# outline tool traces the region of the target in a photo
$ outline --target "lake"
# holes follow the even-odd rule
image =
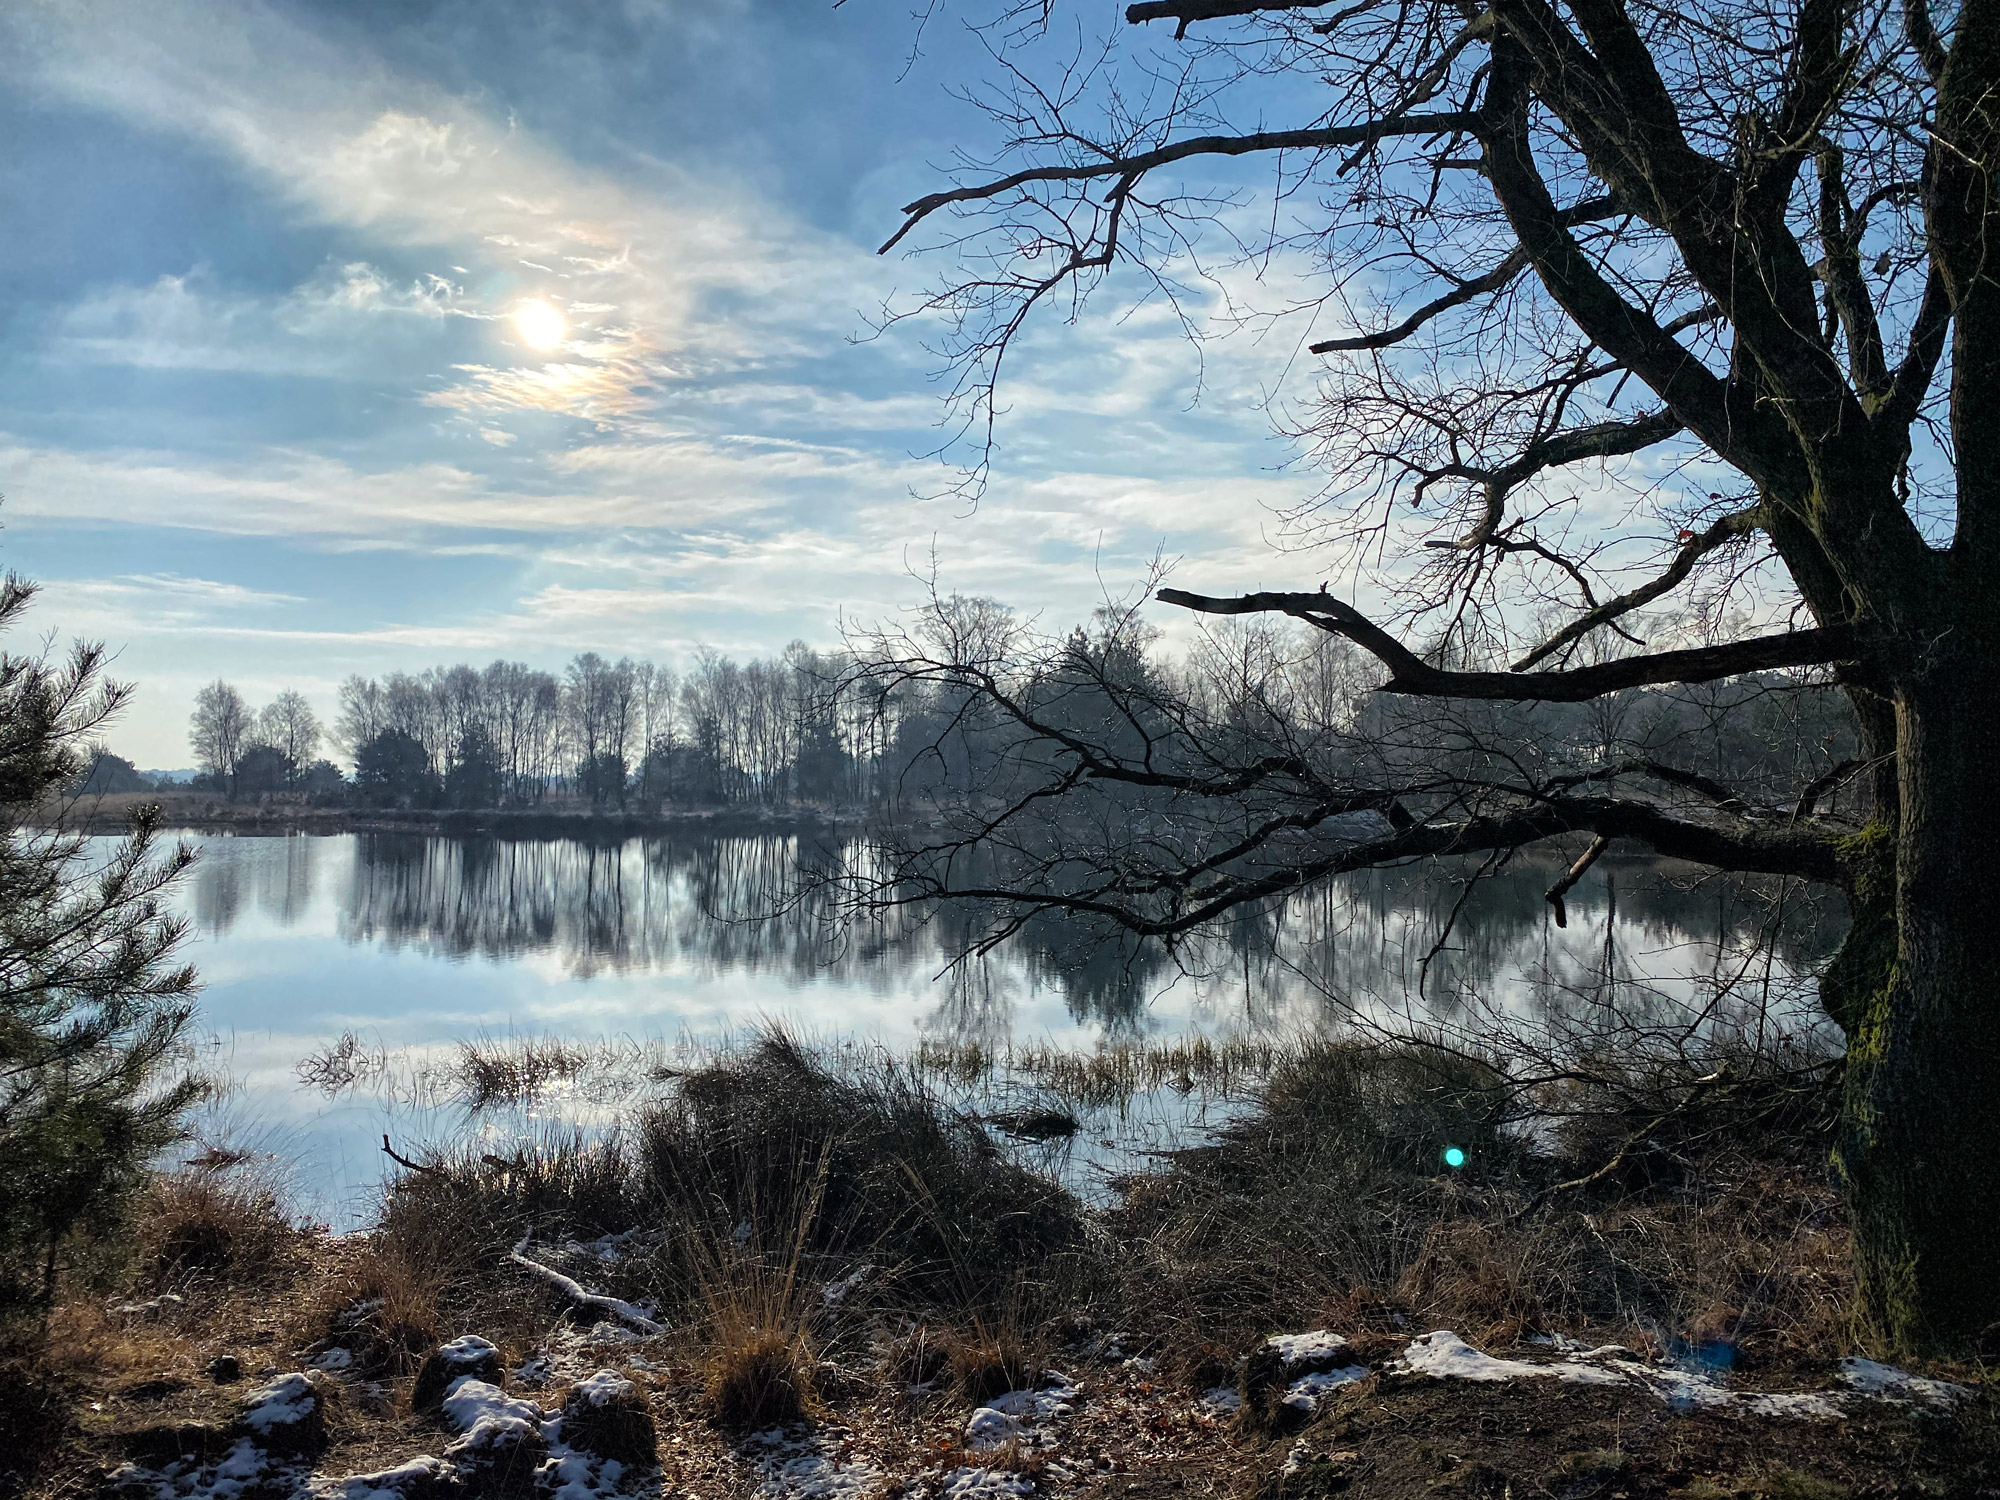
[[[186,952],[202,973],[203,1061],[232,1081],[203,1132],[286,1162],[301,1208],[341,1225],[363,1215],[385,1168],[382,1134],[406,1152],[470,1134],[497,1147],[518,1133],[608,1122],[672,1067],[773,1020],[834,1046],[1104,1049],[1189,1038],[1273,1039],[1359,1017],[1483,1027],[1505,1018],[1589,1028],[1700,1014],[1799,1029],[1814,1026],[1810,976],[1838,944],[1845,914],[1792,883],[1733,880],[1656,862],[1603,860],[1570,895],[1568,927],[1556,927],[1542,896],[1560,865],[1522,860],[1472,883],[1473,865],[1362,872],[1236,920],[1173,953],[1043,920],[980,961],[955,966],[955,914],[851,926],[801,891],[800,870],[827,856],[808,839],[774,836],[512,841],[389,834],[201,838],[202,857],[175,898],[194,929]],[[533,1043],[551,1037],[596,1053],[593,1068],[553,1067],[532,1098],[488,1098],[467,1087],[463,1042]],[[1210,1102],[1198,1090],[1149,1103],[1159,1117],[1135,1134],[1130,1100],[1117,1131],[1085,1130],[1098,1153],[1172,1144],[1203,1121]]]

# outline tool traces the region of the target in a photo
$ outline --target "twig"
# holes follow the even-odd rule
[[[383,1136],[382,1149],[393,1161],[411,1171],[429,1174],[441,1174],[444,1169],[436,1164],[423,1164],[409,1159],[396,1152],[391,1145],[389,1137],[385,1132]]]
[[[666,1332],[665,1328],[633,1305],[620,1299],[589,1292],[578,1282],[553,1268],[530,1259],[525,1253],[532,1237],[531,1233],[522,1237],[508,1258],[563,1293],[574,1303],[607,1313],[640,1333],[651,1336]]]
[[[1727,1063],[1711,1074],[1695,1080],[1687,1093],[1678,1103],[1627,1137],[1610,1160],[1594,1171],[1583,1176],[1549,1185],[1533,1194],[1519,1210],[1507,1216],[1511,1222],[1523,1218],[1552,1195],[1589,1186],[1607,1177],[1623,1164],[1631,1148],[1663,1124],[1689,1110],[1704,1088],[1734,1081]]]

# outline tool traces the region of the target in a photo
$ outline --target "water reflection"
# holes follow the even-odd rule
[[[375,835],[212,840],[196,870],[188,903],[199,931],[222,940],[250,913],[277,930],[322,923],[346,945],[447,962],[555,963],[568,981],[665,973],[762,976],[784,988],[836,983],[925,991],[924,1031],[1003,1044],[1023,999],[1054,991],[1074,1023],[1101,1036],[1158,1027],[1163,995],[1180,1022],[1258,1029],[1293,1027],[1328,1011],[1450,1019],[1484,1006],[1523,1015],[1613,1013],[1627,1021],[1781,992],[1796,1005],[1837,945],[1846,917],[1838,902],[1789,882],[1722,877],[1669,863],[1604,860],[1570,896],[1570,926],[1558,929],[1542,896],[1560,864],[1519,859],[1506,869],[1432,865],[1359,872],[1292,898],[1247,910],[1173,949],[1058,917],[1041,917],[985,959],[952,966],[970,936],[967,914],[951,910],[844,928],[808,877],[833,852],[793,837],[657,838],[608,843]]]

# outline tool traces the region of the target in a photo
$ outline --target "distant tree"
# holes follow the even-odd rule
[[[357,754],[360,748],[389,726],[383,690],[374,680],[354,675],[342,683],[338,693],[340,708],[334,732],[336,743],[350,755]]]
[[[493,741],[483,728],[475,723],[461,735],[450,770],[444,781],[444,797],[449,806],[464,809],[492,809],[500,804],[504,782],[503,770]]]
[[[325,734],[307,699],[297,691],[288,689],[277,696],[258,716],[257,741],[278,751],[286,762],[288,784],[310,763]]]
[[[623,807],[625,798],[627,767],[621,756],[607,750],[582,760],[577,771],[577,791],[594,806],[615,805]]]
[[[294,777],[294,766],[277,747],[259,742],[247,748],[238,758],[231,793],[240,796],[255,796],[283,792],[291,787]]]
[[[250,742],[252,719],[246,703],[235,687],[219,679],[198,691],[190,724],[190,744],[204,772],[226,783],[233,780],[238,760]]]
[[[358,796],[375,805],[403,807],[426,807],[436,803],[440,786],[423,744],[413,735],[402,729],[386,729],[357,749],[354,785]]]
[[[337,803],[345,800],[350,787],[346,778],[334,763],[322,758],[315,761],[298,774],[294,787],[316,802]]]
[[[186,923],[162,911],[161,898],[195,856],[185,845],[161,857],[156,850],[156,810],[140,812],[113,854],[90,853],[81,834],[22,829],[29,812],[86,772],[86,741],[126,702],[128,688],[102,680],[103,648],[79,644],[60,665],[41,655],[0,654],[0,997],[0,1269],[0,1303],[19,1307],[49,1302],[64,1250],[80,1234],[108,1232],[201,1088],[178,1068],[182,1040],[193,1013],[194,971],[171,963]],[[33,587],[10,574],[0,582],[0,629],[15,624],[33,597]]]
[[[102,745],[92,748],[88,763],[74,789],[79,794],[110,794],[154,791],[153,783],[139,772],[131,761],[112,753]]]

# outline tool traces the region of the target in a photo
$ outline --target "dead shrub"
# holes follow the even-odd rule
[[[1540,1238],[1530,1231],[1510,1233],[1503,1227],[1475,1219],[1436,1224],[1417,1254],[1397,1279],[1396,1294],[1424,1326],[1448,1326],[1477,1343],[1509,1343],[1548,1325],[1548,1313],[1537,1284],[1546,1282],[1556,1268],[1535,1258]]]
[[[918,1323],[888,1349],[886,1364],[890,1377],[903,1387],[928,1387],[944,1377],[950,1365],[952,1339],[944,1331]]]
[[[650,1404],[644,1391],[632,1381],[606,1369],[572,1387],[562,1406],[563,1438],[571,1445],[627,1465],[651,1465],[658,1461],[657,1435]]]
[[[795,1039],[773,1028],[746,1049],[684,1078],[675,1099],[643,1116],[637,1142],[640,1179],[657,1212],[689,1231],[665,1247],[671,1257],[744,1223],[769,1243],[773,1224],[806,1226],[798,1254],[827,1262],[878,1258],[892,1265],[897,1287],[914,1304],[980,1309],[1012,1294],[1030,1272],[1043,1281],[1052,1262],[1083,1247],[1083,1215],[1075,1199],[1056,1184],[1009,1161],[978,1121],[951,1109],[929,1091],[916,1071],[894,1063],[836,1072]],[[687,1283],[690,1266],[665,1263],[659,1281]]]
[[[1493,1341],[1561,1327],[1654,1346],[1726,1345],[1720,1355],[1745,1363],[1844,1353],[1849,1282],[1843,1209],[1827,1177],[1829,1115],[1824,1070],[1788,1057],[1585,1059],[1563,1084],[1520,1093],[1498,1065],[1429,1046],[1318,1039],[1274,1067],[1258,1106],[1204,1147],[1178,1154],[1168,1170],[1135,1179],[1110,1217],[1128,1317],[1166,1326],[1170,1347],[1250,1347],[1267,1332],[1316,1326],[1406,1336],[1418,1322]],[[1467,1152],[1464,1169],[1451,1171],[1440,1154],[1447,1143]]]

